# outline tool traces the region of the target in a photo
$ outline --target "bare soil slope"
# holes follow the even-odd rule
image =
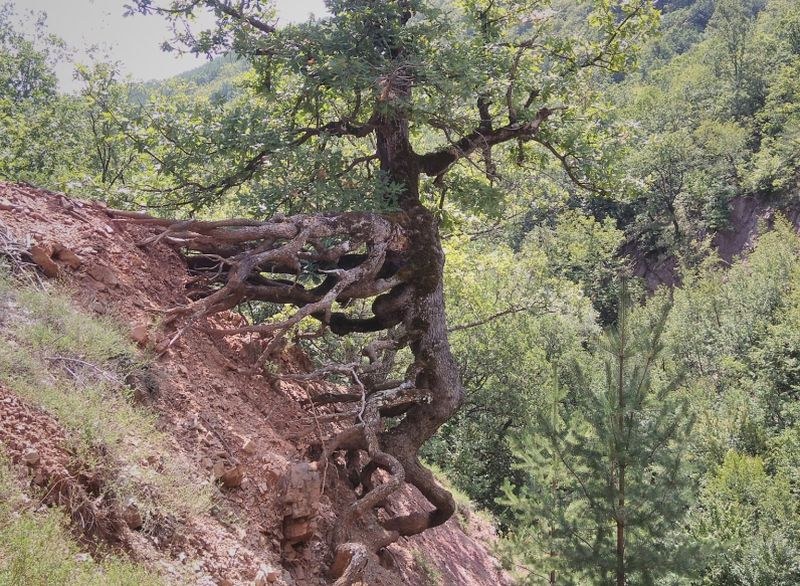
[[[723,262],[730,263],[737,257],[745,255],[751,251],[760,234],[765,230],[771,229],[778,214],[784,216],[800,233],[800,204],[797,200],[775,204],[751,196],[740,196],[730,200],[729,209],[728,227],[713,234],[711,240],[711,244]],[[680,283],[678,260],[672,255],[656,252],[643,254],[636,242],[630,241],[622,248],[621,253],[633,260],[633,275],[643,279],[648,289],[654,291],[661,286],[672,287]]]
[[[199,476],[219,485],[218,505],[208,514],[181,520],[167,537],[134,532],[124,523],[117,538],[133,557],[181,582],[188,573],[193,583],[222,584],[326,584],[330,561],[329,539],[339,512],[356,498],[345,478],[346,474],[333,463],[325,472],[306,468],[309,447],[333,431],[329,424],[316,422],[307,406],[309,397],[326,390],[322,384],[281,381],[252,373],[250,366],[263,350],[258,342],[244,338],[213,339],[199,330],[191,330],[155,359],[149,382],[136,388],[138,399],[158,414],[159,427],[171,437],[172,445],[164,448],[189,460]],[[49,279],[62,281],[81,308],[122,321],[143,350],[155,356],[166,346],[169,336],[158,327],[164,311],[188,302],[185,293],[189,275],[179,253],[161,243],[136,246],[150,235],[147,228],[112,220],[101,203],[80,202],[59,194],[19,185],[0,184],[0,221],[29,251],[29,255]],[[440,527],[390,546],[385,554],[369,563],[365,584],[438,584],[461,586],[511,583],[488,551],[494,538],[493,530],[476,515],[460,515]],[[64,432],[52,418],[14,396],[6,389],[0,389],[0,439],[15,461],[23,459],[32,442],[52,470],[59,471],[67,465],[63,453]],[[307,360],[295,350],[282,356],[279,370],[297,372],[308,368]],[[388,505],[398,511],[422,499],[409,489]],[[236,314],[215,317],[233,326],[243,319]],[[320,495],[314,483],[321,475],[326,480]]]

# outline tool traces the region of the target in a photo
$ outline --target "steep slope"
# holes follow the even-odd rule
[[[777,203],[751,196],[739,196],[729,202],[729,220],[726,228],[711,234],[711,245],[721,261],[729,265],[736,257],[745,256],[752,250],[760,234],[772,228],[777,215],[783,215],[800,234],[800,204],[795,200]],[[643,279],[648,289],[652,291],[663,285],[671,287],[677,284],[680,278],[677,258],[673,254],[655,252],[643,253],[636,241],[630,241],[621,249],[621,253],[630,258],[633,264],[633,275]]]
[[[188,302],[184,292],[190,278],[180,254],[160,242],[136,246],[149,236],[147,229],[111,219],[102,204],[81,202],[59,194],[20,185],[0,184],[0,228],[11,238],[51,281],[59,281],[84,311],[121,321],[144,353],[152,357],[145,380],[131,380],[138,402],[157,415],[157,427],[165,434],[164,459],[186,461],[197,480],[197,491],[212,483],[218,493],[210,512],[176,518],[168,537],[116,522],[114,539],[134,558],[179,583],[188,570],[194,583],[239,584],[251,583],[326,584],[325,570],[330,564],[329,539],[339,512],[356,498],[339,465],[320,471],[308,465],[308,450],[336,429],[318,419],[307,407],[315,395],[327,389],[322,383],[295,383],[252,371],[251,366],[261,352],[260,342],[246,338],[213,338],[199,328],[186,333],[165,351],[169,337],[158,327],[165,311]],[[371,560],[364,579],[367,584],[436,584],[469,585],[510,583],[488,551],[493,539],[492,529],[476,515],[466,514],[420,536],[393,544],[380,559]],[[15,463],[25,457],[27,442],[16,445],[14,425],[23,404],[8,388],[1,391],[11,399],[0,412],[3,447]],[[281,372],[301,372],[310,366],[305,356],[290,350],[276,366]],[[62,431],[38,433],[39,452],[58,454]],[[423,502],[420,496],[409,490],[387,505],[396,510]],[[241,316],[230,314],[218,318],[229,325],[241,323]],[[59,426],[57,417],[46,425]],[[42,409],[42,418],[52,417]]]

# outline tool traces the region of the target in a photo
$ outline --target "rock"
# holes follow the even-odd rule
[[[265,564],[261,564],[254,580],[254,586],[265,586],[279,582],[281,578],[281,572]]]
[[[23,460],[25,464],[31,467],[35,467],[41,460],[39,452],[32,448],[25,451],[23,456]]]
[[[117,287],[120,283],[113,271],[108,266],[101,264],[92,264],[87,270],[87,272],[93,279],[110,287]]]
[[[29,253],[33,261],[42,271],[48,278],[56,278],[60,273],[60,267],[51,259],[51,251],[49,248],[42,245],[35,245],[30,248]]]
[[[254,585],[257,586],[267,586],[267,584],[273,584],[281,579],[281,572],[265,564],[261,564],[258,569],[258,573],[256,575]]]
[[[168,351],[170,347],[170,338],[165,338],[157,343],[154,349],[157,354],[162,354]]]
[[[244,473],[243,469],[239,466],[235,466],[234,468],[225,471],[221,478],[223,485],[229,488],[233,488],[238,487],[242,484]]]
[[[257,447],[255,442],[252,439],[248,438],[243,441],[242,450],[245,454],[250,455],[254,455],[257,451]]]
[[[147,325],[140,324],[133,327],[130,333],[131,337],[139,346],[143,347],[147,345],[149,338]]]
[[[38,468],[31,482],[36,486],[43,487],[47,485],[49,478],[45,471],[41,468]]]
[[[240,486],[244,475],[244,471],[241,466],[235,464],[232,468],[228,468],[223,460],[217,460],[214,464],[212,470],[215,478],[228,488],[235,488]]]
[[[292,466],[282,480],[281,485],[286,516],[296,519],[314,516],[318,510],[319,500],[321,496],[321,478],[315,463],[299,463]]]
[[[270,583],[268,579],[268,575],[270,572],[270,568],[264,565],[261,565],[255,577],[254,582],[254,586],[266,586]]]
[[[82,263],[82,261],[78,255],[68,248],[60,244],[56,244],[54,247],[53,256],[58,260],[66,264],[72,270],[79,268]]]
[[[287,473],[281,480],[281,490],[284,506],[284,544],[291,545],[306,541],[313,535],[312,520],[317,515],[321,493],[321,479],[320,474],[315,463],[299,463],[292,466]]]
[[[303,542],[309,540],[313,535],[313,531],[312,526],[309,520],[302,520],[286,519],[284,526],[284,539],[285,543],[292,544]]]
[[[131,530],[138,530],[144,525],[143,520],[138,508],[135,503],[132,502],[127,505],[123,511],[122,516],[123,519],[127,525]]]

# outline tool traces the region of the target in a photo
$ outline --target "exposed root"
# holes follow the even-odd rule
[[[260,301],[287,306],[281,318],[224,329],[202,328],[214,335],[256,334],[264,337],[264,350],[255,365],[258,369],[286,345],[288,332],[300,329],[309,317],[321,323],[316,331],[301,332],[299,337],[314,338],[328,329],[335,334],[382,333],[367,340],[361,358],[346,364],[329,364],[312,373],[276,376],[297,381],[344,377],[352,384],[349,391],[308,398],[318,434],[322,423],[349,421],[353,424],[323,441],[319,463],[324,470],[336,452],[346,451],[350,479],[361,486],[361,497],[353,503],[338,527],[353,527],[408,482],[416,486],[435,508],[431,513],[414,513],[386,521],[366,543],[355,542],[344,528],[337,531],[334,538],[336,584],[351,584],[363,570],[369,554],[395,541],[400,535],[411,535],[444,522],[454,511],[453,499],[418,461],[418,449],[458,409],[462,395],[458,372],[449,350],[442,289],[443,253],[439,245],[435,220],[425,209],[392,215],[365,213],[277,216],[266,222],[248,220],[200,221],[170,221],[130,212],[112,212],[118,219],[152,227],[155,233],[139,244],[143,247],[161,242],[182,248],[193,276],[190,304],[170,310],[167,320],[176,330],[169,344],[213,314],[232,309],[245,302]],[[371,314],[364,317],[347,310],[356,299],[371,300]],[[337,413],[317,413],[319,405],[350,404],[353,408]],[[395,362],[402,348],[409,348],[412,359],[403,368]],[[400,422],[389,430],[383,428],[385,417],[398,417]],[[379,468],[385,472],[377,484],[372,477]]]
[[[337,547],[335,559],[331,569],[331,574],[335,577],[339,576],[334,583],[334,586],[349,586],[359,579],[368,561],[368,551],[366,546],[360,543],[343,543]]]

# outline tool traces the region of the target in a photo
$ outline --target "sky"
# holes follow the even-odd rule
[[[14,0],[18,17],[28,10],[48,13],[47,24],[48,31],[56,34],[75,50],[77,61],[87,62],[86,50],[96,44],[107,56],[107,60],[119,62],[122,72],[137,80],[163,79],[198,66],[206,62],[204,57],[197,58],[190,55],[180,56],[160,51],[160,44],[170,37],[169,29],[164,20],[156,16],[123,16],[125,0]],[[279,23],[303,21],[312,13],[319,16],[325,12],[323,0],[276,0]],[[62,64],[57,70],[62,91],[76,90],[77,84],[72,78],[73,68],[68,64]]]

